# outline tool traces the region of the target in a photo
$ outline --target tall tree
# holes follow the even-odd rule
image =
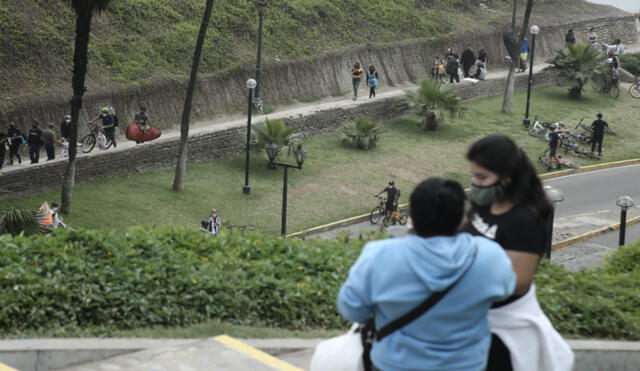
[[[76,13],[76,26],[72,81],[73,95],[70,102],[71,108],[71,126],[68,153],[68,163],[63,179],[61,199],[61,207],[60,212],[64,214],[69,214],[71,207],[72,195],[75,182],[75,170],[77,149],[78,127],[78,121],[79,113],[83,103],[82,99],[86,90],[85,83],[88,61],[88,47],[90,39],[90,34],[92,18],[94,13],[105,10],[110,0],[69,0]]]
[[[503,101],[502,112],[508,113],[512,113],[512,100],[514,92],[515,84],[515,69],[518,62],[516,57],[515,59],[513,55],[512,56],[508,74],[507,83],[505,87],[505,91]],[[533,3],[533,0],[527,0],[527,3],[522,27],[519,36],[517,40],[517,44],[518,50],[524,39],[528,31],[528,25]]]
[[[214,0],[207,0],[205,9],[197,40],[193,58],[189,83],[187,88],[181,121],[181,133],[179,147],[179,151],[174,180],[173,187],[173,191],[183,191],[186,172],[187,160],[187,145],[190,123],[190,118],[193,96],[203,47],[206,34],[210,20],[214,4]]]

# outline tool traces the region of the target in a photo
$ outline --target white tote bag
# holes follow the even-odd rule
[[[316,347],[311,360],[311,371],[364,371],[364,366],[362,356],[364,351],[360,332],[356,332],[360,324],[354,323],[350,330],[345,334],[322,341]]]

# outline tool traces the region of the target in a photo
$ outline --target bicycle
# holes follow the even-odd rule
[[[555,169],[558,170],[562,168],[562,167],[576,169],[580,168],[580,165],[573,161],[565,159],[562,156],[558,155],[556,157],[558,161],[558,167]],[[549,156],[548,154],[549,150],[547,148],[538,158],[538,162],[547,168],[550,168],[549,160]]]
[[[595,92],[604,94],[608,94],[614,98],[618,98],[620,93],[619,86],[619,79],[611,73],[607,76],[601,76],[593,79],[592,83],[592,87]]]
[[[577,142],[571,140],[567,137],[561,138],[560,148],[565,150],[565,155],[571,151],[574,154],[591,159],[600,160],[600,157],[588,151],[583,150]]]
[[[83,137],[81,141],[80,140],[81,146],[81,152],[85,154],[91,152],[95,146],[97,142],[98,135],[102,133],[102,129],[98,124],[93,124],[93,127],[87,135]],[[105,150],[111,147],[113,143],[112,139],[107,138],[106,141]],[[89,122],[88,125],[92,125]]]
[[[640,99],[640,76],[636,78],[635,82],[631,84],[628,91],[629,91],[629,93],[633,98]]]
[[[389,215],[385,215],[383,219],[383,224],[386,228],[391,222],[394,226],[396,222],[400,224],[400,225],[404,225],[407,223],[408,217],[406,210],[402,209],[397,209],[399,210],[392,211]]]
[[[371,211],[369,219],[372,224],[377,224],[377,223],[382,217],[382,216],[386,214],[386,198],[382,196],[376,196],[379,200],[379,205],[375,206]]]
[[[561,122],[551,123],[543,122],[539,122],[536,116],[532,125],[530,126],[528,131],[530,135],[544,140],[547,136],[549,131],[553,128],[562,128],[566,125]]]

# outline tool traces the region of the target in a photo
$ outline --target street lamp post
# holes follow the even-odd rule
[[[536,35],[540,32],[540,28],[535,25],[531,27],[530,32],[532,35],[531,56],[529,70],[529,75],[527,91],[526,110],[525,114],[525,118],[523,124],[527,129],[530,124],[529,114],[530,108],[530,100],[531,90],[533,75],[534,55],[535,51],[535,47]]]
[[[621,209],[620,227],[619,242],[619,246],[624,246],[625,242],[626,225],[627,211],[630,208],[634,206],[634,202],[631,197],[627,196],[621,196],[617,199],[616,203]]]
[[[288,163],[275,161],[278,153],[278,146],[271,142],[266,147],[266,151],[270,161],[275,167],[279,166],[284,168],[283,187],[281,222],[281,235],[286,236],[287,203],[288,183],[288,168],[302,169],[306,153],[299,144],[294,152],[296,161],[296,165]]]
[[[548,199],[552,202],[553,206],[550,215],[548,219],[547,232],[547,245],[545,251],[545,258],[551,259],[552,242],[554,221],[554,217],[556,205],[560,202],[564,200],[564,196],[562,191],[555,187],[546,184],[543,188]]]
[[[257,4],[259,17],[258,38],[257,56],[256,63],[256,70],[255,81],[258,82],[254,92],[255,96],[255,104],[260,110],[262,106],[262,101],[259,94],[260,93],[261,79],[261,63],[262,45],[263,23],[264,15],[267,4],[267,0],[259,0]]]
[[[250,154],[251,123],[252,117],[252,107],[253,91],[257,86],[257,82],[253,79],[248,79],[245,86],[249,89],[248,98],[247,128],[246,147],[245,174],[245,182],[243,188],[243,193],[249,195],[251,190],[249,183],[249,176]]]

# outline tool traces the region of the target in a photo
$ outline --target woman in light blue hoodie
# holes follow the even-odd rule
[[[377,369],[385,371],[484,371],[491,337],[486,314],[493,303],[509,297],[514,291],[515,279],[510,260],[499,245],[485,238],[457,232],[462,219],[465,196],[462,187],[456,181],[430,178],[417,186],[410,197],[411,211],[415,234],[399,239],[388,239],[368,243],[351,269],[347,281],[343,284],[338,297],[338,309],[343,316],[353,322],[363,322],[374,315],[377,330],[420,305],[430,295],[445,290],[460,278],[456,286],[424,315],[372,345],[371,359]]]

